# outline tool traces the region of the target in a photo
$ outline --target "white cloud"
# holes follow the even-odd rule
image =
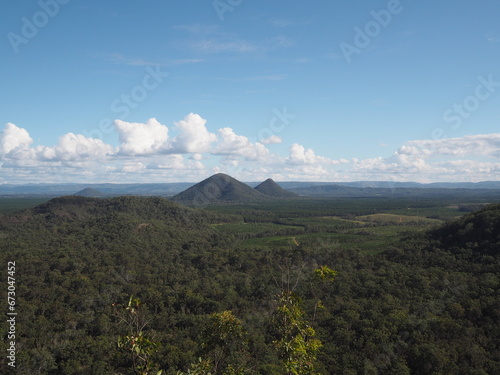
[[[87,160],[100,160],[110,155],[113,155],[116,151],[112,146],[105,144],[102,140],[86,137],[80,134],[69,133],[60,137],[57,145],[53,147],[39,146],[35,147],[31,147],[33,141],[28,132],[24,129],[20,128],[13,124],[8,123],[0,135],[0,156],[5,160],[10,159],[12,165],[25,166],[36,166],[39,162],[50,161],[56,162],[61,161],[70,161],[81,162]]]
[[[452,138],[433,140],[417,140],[408,142],[396,152],[400,155],[417,155],[426,158],[437,155],[446,155],[456,157],[462,157],[467,155],[480,156],[484,156],[500,158],[500,133],[492,133],[494,134],[471,135],[458,138]]]
[[[402,181],[417,181],[421,182],[444,181],[464,181],[499,180],[497,176],[500,169],[500,162],[496,161],[500,158],[500,134],[469,135],[462,137],[433,140],[416,140],[407,142],[402,146],[390,157],[384,158],[380,157],[361,160],[353,160],[352,174],[368,179],[390,179]]]
[[[115,127],[118,131],[119,137],[121,143],[120,148],[120,154],[127,155],[146,155],[160,152],[164,147],[168,139],[168,128],[164,125],[160,124],[155,118],[151,118],[145,123],[131,123],[120,120],[115,120]]]
[[[191,113],[182,120],[175,123],[175,125],[178,131],[178,135],[173,139],[169,145],[170,152],[175,153],[201,153],[208,152],[212,143],[218,140],[215,134],[209,132],[205,125],[207,121],[197,114]]]
[[[220,140],[213,154],[231,156],[241,156],[248,160],[261,161],[269,157],[269,151],[263,144],[258,142],[252,144],[247,137],[236,134],[232,128],[227,127],[225,128],[219,129],[219,134]]]
[[[149,163],[148,168],[153,169],[167,169],[180,170],[188,168],[184,162],[184,156],[177,154],[173,154],[171,155],[164,155],[160,157],[157,157]]]
[[[283,142],[283,141],[280,136],[273,135],[265,139],[263,139],[262,138],[261,143],[266,144],[279,144]]]
[[[143,171],[147,168],[146,167],[142,162],[125,162],[122,167],[122,171],[128,173],[135,173]]]
[[[98,181],[119,182],[142,181],[198,181],[219,170],[246,181],[256,181],[268,176],[274,176],[282,180],[347,181],[362,180],[414,181],[420,182],[500,180],[500,133],[475,135],[437,140],[414,140],[406,142],[390,156],[348,160],[342,159],[335,160],[319,155],[312,149],[297,143],[290,145],[287,155],[274,154],[267,149],[266,144],[282,143],[282,139],[274,135],[255,143],[243,135],[236,134],[231,127],[220,128],[215,135],[207,127],[207,121],[197,114],[190,113],[182,120],[175,123],[172,129],[174,136],[169,138],[170,129],[153,118],[143,123],[130,123],[116,119],[115,126],[120,142],[118,147],[114,147],[100,140],[73,133],[62,134],[55,146],[36,145],[27,130],[10,123],[6,124],[0,134],[0,182],[65,182]]]
[[[305,149],[304,146],[297,143],[293,143],[289,148],[289,155],[286,160],[289,164],[300,165],[311,165],[315,164],[334,165],[338,164],[341,162],[324,157],[316,155],[312,149]]]
[[[9,156],[9,154],[22,151],[23,152],[27,150],[33,142],[33,140],[25,129],[17,127],[17,126],[11,123],[7,123],[4,128],[4,129],[0,135],[0,158],[5,156]]]
[[[104,158],[107,156],[112,155],[117,151],[111,146],[106,144],[100,139],[89,138],[79,134],[68,133],[62,136],[59,140],[58,145],[53,148],[44,148],[42,152],[43,157],[48,159],[65,160],[77,160],[86,159],[99,160]]]

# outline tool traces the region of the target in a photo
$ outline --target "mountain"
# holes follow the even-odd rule
[[[254,189],[267,196],[279,198],[289,198],[298,197],[298,195],[290,191],[288,191],[279,186],[276,182],[269,178],[254,188]]]
[[[93,188],[88,187],[74,194],[74,195],[78,196],[89,197],[101,197],[105,195],[101,192]]]
[[[174,196],[172,200],[180,203],[199,206],[211,203],[222,202],[256,202],[270,199],[258,191],[226,174],[220,173],[212,176],[204,180],[182,192]]]

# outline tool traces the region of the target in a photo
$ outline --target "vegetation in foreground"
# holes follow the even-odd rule
[[[164,374],[211,372],[215,373],[275,374],[292,373],[280,342],[286,335],[286,326],[279,325],[285,311],[298,318],[295,332],[314,333],[307,362],[313,367],[299,368],[297,373],[342,374],[500,374],[500,291],[500,205],[491,205],[452,221],[400,220],[382,214],[442,220],[464,213],[457,204],[455,208],[429,201],[348,200],[272,202],[265,205],[219,206],[206,210],[189,209],[160,198],[123,197],[110,199],[64,197],[0,219],[0,257],[3,265],[15,259],[17,267],[16,307],[18,312],[16,374],[131,374],[141,370],[127,349],[132,337],[117,306],[130,307],[140,299],[141,333],[150,347],[148,371],[162,369]],[[317,287],[314,272],[323,266],[336,271],[334,282]],[[235,333],[222,341],[216,327]],[[225,366],[213,367],[218,358],[223,358]],[[282,294],[292,286],[293,296]],[[7,369],[4,356],[0,365]],[[0,348],[7,351],[5,339]]]

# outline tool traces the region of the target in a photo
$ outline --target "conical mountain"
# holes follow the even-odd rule
[[[289,198],[298,197],[298,195],[292,192],[286,190],[281,187],[275,182],[270,178],[255,187],[255,191],[256,190],[265,195],[268,196],[280,198]]]
[[[226,174],[220,173],[212,176],[206,179],[178,194],[172,198],[174,201],[191,205],[202,205],[220,202],[252,202],[265,200],[270,198],[265,196],[258,191]]]
[[[93,188],[89,187],[88,187],[74,194],[74,195],[78,196],[89,197],[101,197],[105,195],[101,192]]]

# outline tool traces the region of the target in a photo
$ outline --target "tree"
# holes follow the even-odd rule
[[[144,375],[154,374],[161,375],[163,371],[158,369],[152,358],[158,349],[160,344],[151,340],[144,335],[144,329],[147,323],[140,299],[131,297],[126,307],[117,304],[113,304],[116,310],[116,315],[121,323],[127,327],[127,335],[119,337],[118,342],[118,347],[123,349],[130,354],[135,374]]]
[[[210,320],[202,335],[202,346],[205,351],[205,358],[199,358],[198,362],[191,365],[187,373],[179,372],[176,375],[242,375],[246,374],[245,369],[246,358],[247,354],[244,329],[241,321],[234,315],[232,311],[225,311],[221,313],[214,313],[210,315]]]
[[[243,372],[243,365],[245,353],[244,330],[241,321],[234,315],[232,311],[223,311],[225,312],[211,314],[210,318],[210,322],[204,333],[203,347],[208,350],[208,354],[213,370],[213,374],[238,374]]]
[[[291,283],[286,282],[287,287],[283,289],[277,297],[278,306],[273,317],[273,323],[280,338],[274,341],[279,356],[283,362],[283,370],[286,375],[309,375],[316,374],[314,364],[317,354],[322,346],[321,341],[316,338],[316,332],[312,326],[307,322],[304,311],[301,307],[301,300],[290,287]],[[337,273],[326,266],[322,266],[313,272],[313,282],[311,285],[312,289],[320,289],[320,285],[318,285],[333,281]],[[314,315],[316,316],[316,310],[323,307],[322,303],[317,294],[313,292],[316,298]]]

